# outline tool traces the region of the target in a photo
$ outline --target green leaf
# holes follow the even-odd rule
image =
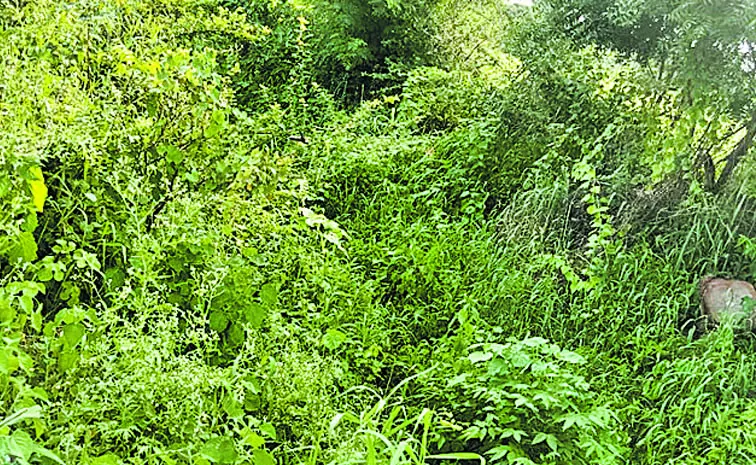
[[[326,348],[330,350],[335,350],[346,340],[347,336],[342,332],[336,329],[328,329],[322,338],[322,345]]]
[[[19,361],[17,357],[13,355],[7,350],[0,350],[0,374],[4,374],[6,375],[11,374],[16,371],[19,367]]]
[[[0,323],[9,322],[15,319],[17,313],[15,309],[11,304],[10,300],[6,298],[2,298],[4,299],[0,299]]]
[[[240,404],[233,395],[228,394],[223,398],[222,405],[223,409],[231,419],[243,417],[244,413]]]
[[[240,325],[236,323],[232,323],[228,331],[228,338],[230,343],[236,346],[241,345],[245,339],[245,335],[244,328]]]
[[[39,281],[46,282],[47,282],[53,279],[53,272],[51,267],[46,266],[42,268],[37,272],[37,277]]]
[[[264,423],[259,426],[259,428],[260,432],[264,435],[268,437],[273,440],[277,440],[277,434],[275,429],[272,424],[268,423]]]
[[[49,396],[47,392],[41,387],[37,386],[27,391],[27,393],[30,397],[39,399],[45,401],[49,401]]]
[[[33,406],[21,409],[17,411],[8,417],[0,421],[0,427],[5,427],[10,426],[24,420],[29,419],[37,419],[41,418],[41,414],[42,410],[40,406],[34,404]]]
[[[278,291],[275,285],[270,283],[263,285],[260,291],[260,296],[261,300],[264,304],[268,306],[272,306],[277,303],[277,299]]]
[[[244,442],[244,443],[248,445],[254,449],[258,449],[264,445],[266,441],[259,435],[248,428],[245,427],[240,433]]]
[[[200,177],[199,173],[195,170],[193,170],[190,172],[185,173],[183,177],[187,181],[191,184],[195,184],[199,181]]]
[[[36,310],[31,313],[30,323],[33,330],[37,332],[41,331],[42,327],[42,305],[40,304]]]
[[[68,324],[69,325],[64,326],[63,331],[63,338],[67,347],[71,348],[76,346],[80,342],[84,336],[85,332],[86,332],[84,326],[78,323]]]
[[[178,164],[182,162],[184,158],[184,154],[181,150],[176,147],[172,145],[161,145],[157,151],[165,156],[167,161],[174,164]]]
[[[566,350],[562,350],[558,355],[559,359],[568,363],[577,364],[585,364],[586,362],[585,358],[574,352]]]
[[[511,354],[511,359],[512,365],[516,368],[523,368],[528,366],[531,364],[532,360],[527,352],[521,351],[517,351]]]
[[[210,138],[212,138],[216,136],[221,131],[222,127],[223,126],[219,124],[215,121],[211,121],[209,125],[205,128],[204,133],[205,137]]]
[[[17,241],[14,247],[12,247],[8,253],[8,259],[12,262],[31,262],[37,259],[37,255],[38,247],[36,242],[32,233],[27,231],[19,234]]]
[[[47,198],[48,190],[45,184],[41,168],[35,166],[29,169],[29,174],[33,177],[28,181],[32,197],[32,202],[37,212],[42,212],[46,198]]]
[[[490,360],[494,355],[490,352],[485,352],[477,351],[469,354],[468,358],[473,364],[483,362]]]
[[[36,213],[34,213],[26,216],[22,225],[22,231],[33,232],[37,228],[38,224],[38,218]]]
[[[531,338],[524,339],[522,342],[523,345],[530,347],[534,347],[541,346],[548,343],[548,340],[544,338],[540,337],[529,337]]]
[[[8,443],[8,451],[12,457],[13,456],[20,458],[24,462],[28,462],[37,447],[33,440],[29,435],[29,434],[22,430],[15,430],[12,434],[9,442]]]
[[[461,452],[455,453],[449,453],[430,455],[426,457],[426,459],[435,460],[478,460],[481,465],[486,465],[486,461],[485,458],[475,453]]]
[[[229,325],[229,321],[226,315],[221,311],[212,311],[209,316],[209,322],[210,328],[218,332],[222,332]]]
[[[200,454],[212,462],[222,464],[233,464],[239,458],[234,443],[230,438],[224,437],[216,437],[209,440],[201,449]]]
[[[267,314],[266,310],[261,304],[254,302],[250,302],[244,310],[244,314],[245,318],[253,327],[257,328],[261,327],[264,320]]]
[[[264,450],[260,449],[253,450],[253,465],[275,465],[276,461],[270,453]]]
[[[91,465],[120,465],[120,459],[115,454],[109,453],[104,455],[94,458],[90,461]]]
[[[79,359],[79,356],[77,352],[70,350],[65,350],[59,354],[58,359],[58,367],[61,372],[65,372],[73,368],[77,363]]]
[[[29,434],[22,430],[15,430],[12,434],[7,443],[7,452],[12,456],[20,458],[21,463],[28,463],[30,458],[35,454],[49,459],[52,461],[61,465],[66,465],[63,461],[49,450],[36,443]]]

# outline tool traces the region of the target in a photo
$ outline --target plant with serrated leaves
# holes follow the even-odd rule
[[[585,361],[579,354],[561,348],[540,337],[530,337],[522,340],[511,339],[505,343],[489,343],[472,346],[465,371],[449,380],[447,388],[453,400],[452,407],[458,421],[464,420],[467,425],[460,434],[460,438],[469,444],[477,443],[493,463],[550,464],[620,464],[627,451],[614,414],[608,406],[599,404],[596,396],[583,376],[575,373]]]

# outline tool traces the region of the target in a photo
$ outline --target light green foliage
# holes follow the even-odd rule
[[[0,3],[0,377],[0,463],[109,465],[132,464],[367,464],[486,463],[587,464],[746,463],[754,459],[753,338],[723,325],[713,333],[697,329],[696,281],[706,273],[756,279],[753,174],[752,55],[742,41],[753,36],[749,2],[548,1],[531,10],[502,1],[138,0],[29,1]],[[739,15],[717,16],[720,6]]]
[[[460,437],[467,442],[480,441],[493,463],[599,463],[603,464],[620,463],[625,452],[622,437],[616,434],[617,419],[611,410],[595,403],[595,397],[584,377],[574,374],[577,366],[586,363],[580,355],[560,348],[540,337],[530,337],[519,341],[513,340],[504,344],[495,343],[474,347],[467,357],[473,368],[449,379],[448,389],[452,391],[450,409],[460,411],[458,418],[470,418]]]

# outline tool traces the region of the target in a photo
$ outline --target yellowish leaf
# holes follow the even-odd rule
[[[48,189],[44,182],[44,178],[40,167],[32,167],[29,171],[34,179],[28,181],[31,192],[33,204],[38,212],[42,212],[46,198],[48,193]]]

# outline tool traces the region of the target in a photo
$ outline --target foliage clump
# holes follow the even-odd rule
[[[28,464],[412,464],[466,462],[561,464],[746,463],[756,456],[749,424],[754,418],[754,339],[723,326],[713,333],[696,332],[696,282],[704,273],[756,278],[754,172],[753,2],[673,2],[601,0],[548,0],[529,8],[500,1],[416,0],[166,0],[72,1],[31,0],[0,4],[0,392],[0,462]]]

